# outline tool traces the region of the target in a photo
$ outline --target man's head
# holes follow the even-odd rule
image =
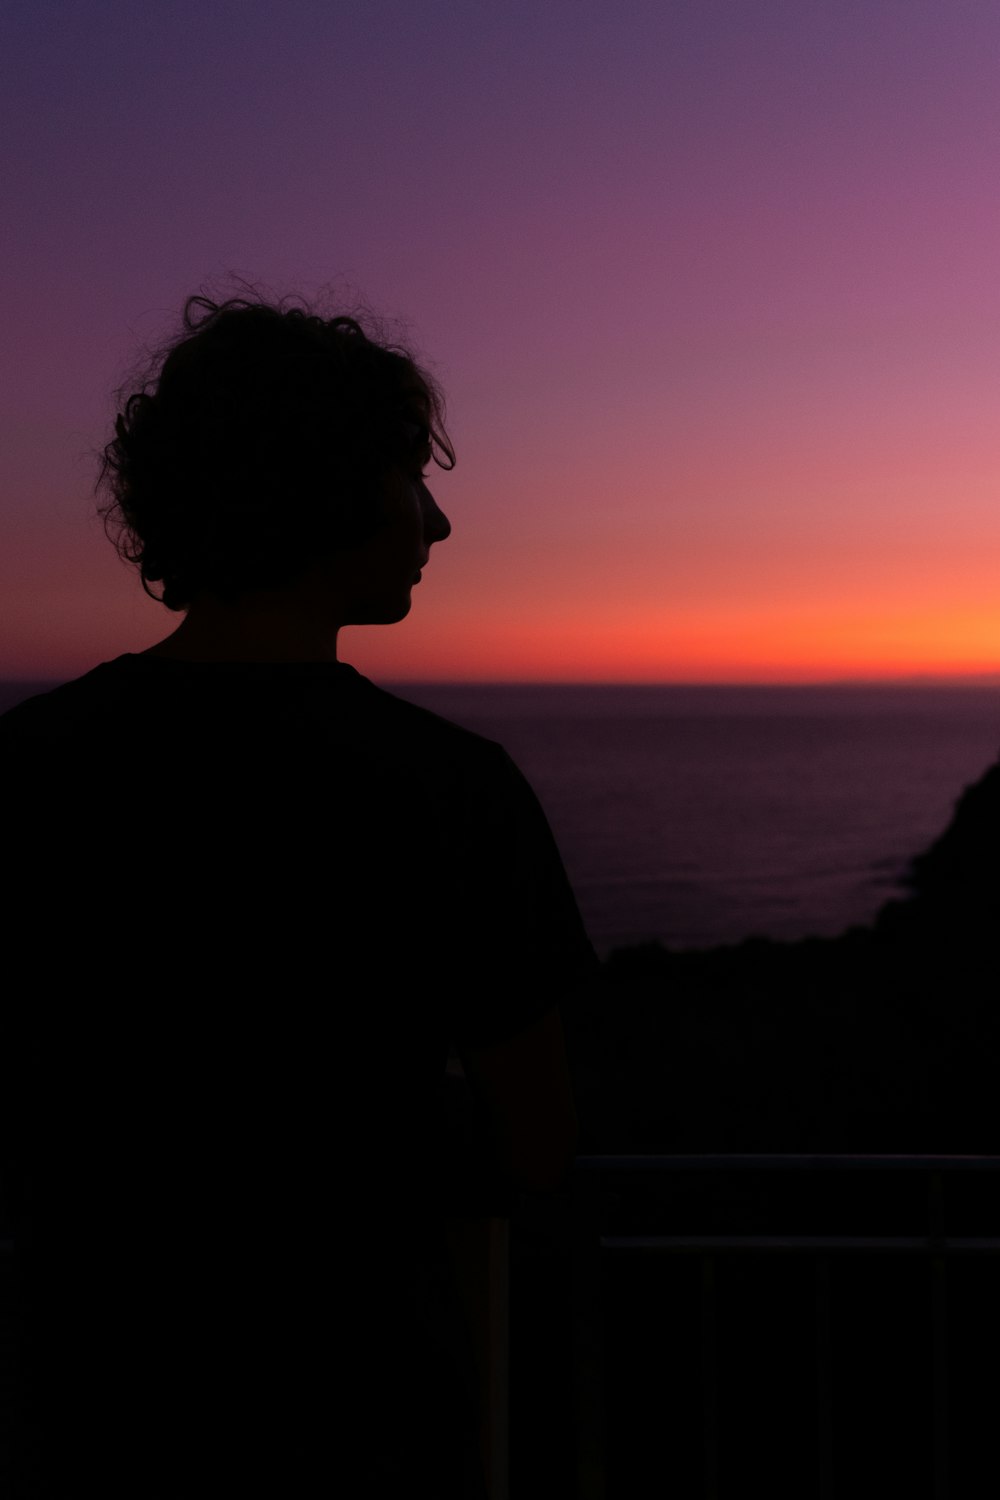
[[[400,475],[416,483],[430,458],[450,469],[455,457],[443,427],[443,401],[435,384],[405,349],[377,341],[351,316],[320,317],[299,308],[240,298],[218,304],[196,296],[186,303],[182,335],[160,356],[150,380],[124,400],[98,481],[108,496],[101,510],[122,556],[138,565],[145,589],[177,611],[205,592],[225,601],[256,590],[282,587],[325,558],[355,550],[359,561],[382,529],[399,521],[392,504]]]

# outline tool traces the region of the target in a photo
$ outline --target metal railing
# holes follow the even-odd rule
[[[987,1232],[949,1233],[945,1183],[970,1174],[993,1174],[994,1199],[1000,1156],[891,1156],[711,1155],[582,1157],[576,1162],[576,1354],[579,1492],[583,1500],[604,1500],[608,1486],[604,1393],[609,1376],[602,1346],[602,1281],[611,1263],[635,1265],[637,1257],[696,1257],[700,1263],[700,1350],[693,1364],[700,1387],[701,1495],[710,1500],[767,1491],[767,1476],[743,1475],[744,1490],[724,1486],[722,1460],[728,1441],[720,1405],[720,1267],[733,1257],[803,1257],[813,1260],[811,1321],[813,1326],[814,1372],[800,1372],[815,1387],[814,1471],[799,1492],[830,1500],[853,1491],[837,1487],[838,1432],[833,1291],[838,1265],[844,1258],[924,1257],[929,1265],[929,1295],[925,1308],[913,1308],[912,1317],[924,1320],[930,1341],[930,1452],[929,1493],[937,1500],[953,1497],[950,1470],[949,1376],[949,1265],[958,1257],[1000,1256],[1000,1235],[994,1220]],[[643,1179],[686,1184],[685,1203],[690,1207],[692,1174],[726,1175],[740,1187],[731,1197],[745,1217],[752,1174],[793,1174],[807,1184],[807,1219],[822,1213],[824,1191],[816,1186],[818,1177],[830,1173],[859,1184],[864,1174],[882,1174],[880,1186],[898,1173],[923,1175],[926,1191],[922,1226],[889,1233],[783,1232],[761,1224],[715,1232],[646,1232],[636,1226],[644,1211],[655,1221],[662,1216],[665,1200],[623,1206],[622,1187]],[[988,1191],[980,1195],[987,1221],[991,1212]],[[652,1481],[645,1493],[658,1493]]]
[[[480,1444],[488,1500],[509,1500],[509,1344],[510,1220],[496,1217],[449,1221],[448,1238],[452,1266],[479,1376]]]
[[[930,1492],[936,1500],[955,1500],[950,1474],[949,1367],[949,1263],[960,1258],[1000,1257],[1000,1232],[950,1233],[946,1183],[976,1175],[995,1192],[1000,1185],[1000,1156],[631,1155],[578,1157],[574,1171],[574,1370],[576,1383],[578,1492],[581,1500],[606,1500],[613,1461],[606,1446],[604,1393],[612,1373],[606,1368],[603,1344],[602,1276],[608,1267],[661,1259],[697,1259],[700,1344],[693,1366],[700,1389],[701,1489],[685,1493],[685,1500],[743,1500],[744,1493],[766,1491],[766,1477],[748,1476],[744,1492],[726,1488],[723,1472],[727,1435],[720,1397],[720,1266],[754,1256],[812,1261],[813,1370],[801,1373],[814,1384],[816,1436],[813,1477],[799,1492],[831,1500],[852,1494],[839,1485],[834,1299],[835,1264],[845,1260],[899,1258],[926,1260],[930,1274],[928,1304],[912,1311],[927,1327],[931,1352],[930,1431]],[[630,1212],[624,1229],[612,1189],[624,1184],[733,1177],[745,1186],[757,1173],[764,1178],[864,1178],[876,1173],[883,1181],[896,1174],[924,1178],[924,1223],[918,1232],[893,1233],[779,1232],[758,1227],[722,1232],[664,1232],[636,1229],[637,1217],[658,1218],[662,1200]],[[502,1218],[485,1218],[463,1225],[452,1247],[481,1377],[484,1465],[491,1500],[505,1500],[508,1493],[509,1262],[508,1223]],[[0,1258],[9,1255],[10,1244],[0,1241]],[[660,1492],[673,1493],[666,1474]],[[643,1492],[658,1493],[654,1481]],[[986,1351],[995,1368],[996,1351]]]

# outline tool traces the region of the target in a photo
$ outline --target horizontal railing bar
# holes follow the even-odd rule
[[[586,1172],[617,1171],[621,1172],[758,1170],[863,1171],[923,1171],[927,1172],[976,1171],[1000,1171],[1000,1155],[868,1155],[858,1154],[820,1155],[798,1154],[688,1154],[684,1155],[589,1155],[576,1158],[575,1169]]]
[[[872,1252],[925,1253],[931,1255],[972,1254],[1000,1254],[1000,1238],[987,1237],[871,1236],[771,1236],[767,1235],[679,1236],[607,1236],[600,1239],[601,1250],[614,1251],[640,1251],[658,1253],[795,1252],[801,1253],[832,1252]]]

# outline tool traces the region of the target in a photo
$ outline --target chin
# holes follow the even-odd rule
[[[400,622],[410,613],[412,606],[412,599],[408,596],[404,599],[400,599],[391,604],[383,603],[358,612],[350,623],[358,625],[386,625]]]

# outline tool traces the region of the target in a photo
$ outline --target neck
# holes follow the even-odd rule
[[[296,590],[268,590],[242,596],[226,603],[211,595],[201,595],[193,601],[178,628],[143,654],[193,661],[240,662],[268,662],[337,661],[337,628],[310,606],[309,600]]]

